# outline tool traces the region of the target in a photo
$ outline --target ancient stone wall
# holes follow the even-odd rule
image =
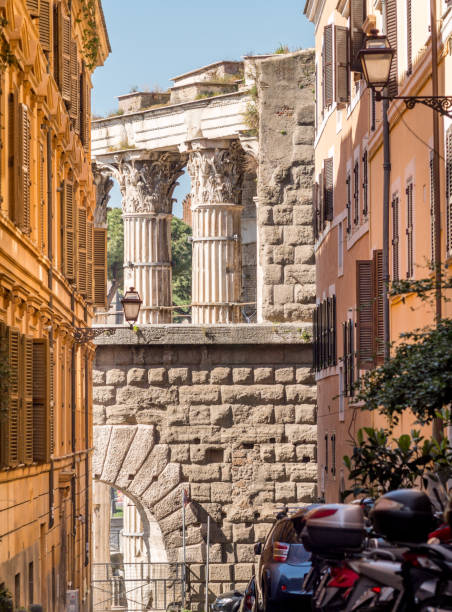
[[[98,338],[93,387],[95,451],[93,459],[94,478],[121,489],[159,522],[169,561],[182,560],[181,490],[186,489],[191,500],[187,508],[187,559],[190,563],[192,601],[202,601],[206,542],[206,522],[208,513],[212,521],[210,558],[212,596],[233,587],[243,588],[253,572],[255,558],[252,545],[265,537],[275,517],[276,509],[286,503],[309,502],[316,493],[316,396],[311,368],[311,347],[302,328],[293,326],[234,325],[229,327],[157,326],[142,328],[138,333],[120,329],[112,336]]]
[[[257,71],[259,127],[258,184],[257,188],[258,202],[257,226],[258,240],[258,295],[260,300],[258,316],[260,321],[310,321],[315,300],[315,270],[312,225],[312,179],[314,168],[314,81],[315,67],[313,50],[305,50],[296,53],[277,56],[256,63]]]

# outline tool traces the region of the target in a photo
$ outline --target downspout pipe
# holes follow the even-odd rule
[[[383,241],[382,248],[383,304],[384,350],[384,361],[387,362],[390,358],[390,321],[389,300],[388,296],[390,276],[389,275],[389,221],[390,199],[390,182],[391,168],[390,145],[390,133],[388,116],[389,100],[383,98],[383,152],[384,156],[383,165],[384,180],[383,187]]]
[[[53,204],[52,175],[52,137],[50,125],[47,130],[47,139],[46,144],[47,152],[47,254],[50,263],[48,273],[49,305],[51,312],[53,308],[53,297],[52,293],[53,289]],[[51,459],[49,474],[49,510],[48,525],[49,529],[53,527],[54,523],[54,463]],[[54,344],[53,329],[51,326],[48,333],[50,357],[53,364]],[[54,397],[53,393],[50,395]]]

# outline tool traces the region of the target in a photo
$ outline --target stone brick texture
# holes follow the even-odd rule
[[[312,183],[314,168],[314,113],[313,96],[315,75],[314,50],[304,50],[299,52],[272,57],[257,63],[258,106],[259,112],[259,167],[257,187],[257,231],[260,238],[258,255],[262,281],[262,310],[261,317],[263,321],[311,321],[315,298],[315,278],[314,241],[312,229]]]
[[[95,409],[93,476],[121,489],[155,516],[161,528],[170,561],[182,561],[181,492],[186,488],[191,500],[186,509],[187,533],[187,558],[190,563],[193,604],[203,590],[207,514],[211,516],[211,589],[217,594],[233,585],[243,587],[253,573],[256,560],[252,545],[268,533],[278,509],[284,504],[305,504],[316,496],[316,400],[311,364],[311,345],[301,344],[188,345],[98,346],[93,376]]]

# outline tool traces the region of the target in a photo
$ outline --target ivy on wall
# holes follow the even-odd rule
[[[96,9],[97,0],[81,0],[81,7],[83,18],[84,28],[82,34],[82,40],[86,63],[88,69],[93,70],[97,63],[100,44],[100,39],[97,32]]]

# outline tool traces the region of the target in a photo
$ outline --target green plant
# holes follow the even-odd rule
[[[11,594],[6,587],[5,583],[1,582],[0,585],[0,612],[13,612],[13,602]]]
[[[188,239],[192,233],[191,228],[184,221],[174,216],[171,221],[171,237],[172,271],[173,302],[177,307],[191,303],[192,257],[192,249],[191,244]]]
[[[89,70],[93,70],[97,63],[100,44],[100,38],[97,32],[96,13],[96,8],[97,4],[96,0],[81,0],[81,9],[85,26],[82,32],[82,42],[87,66]]]
[[[137,93],[139,90],[138,86],[136,85],[130,87],[129,93]]]
[[[349,478],[355,483],[352,488],[344,492],[344,499],[348,494],[358,495],[364,493],[374,497],[399,488],[412,488],[418,484],[420,479],[426,471],[442,472],[442,480],[446,481],[452,473],[452,449],[446,438],[439,442],[433,439],[425,439],[418,431],[414,430],[410,434],[404,434],[399,437],[392,437],[391,430],[366,427],[357,431],[357,437],[352,455],[344,457],[344,463],[349,471]]]
[[[286,54],[290,52],[289,48],[287,45],[283,45],[281,42],[274,52],[276,54]]]
[[[9,42],[5,35],[4,29],[8,25],[8,21],[5,17],[0,17],[0,68],[4,68],[13,64],[17,65],[17,60],[11,49],[10,43]]]
[[[107,208],[107,279],[114,282],[119,286],[123,286],[124,282],[124,271],[123,267],[124,259],[124,236],[122,208]]]
[[[106,117],[119,116],[123,115],[124,114],[124,110],[122,109],[115,109],[115,110],[108,111],[110,112],[106,115]]]
[[[244,121],[250,131],[250,136],[257,136],[259,129],[259,113],[258,108],[255,102],[248,102],[246,108],[245,113],[243,113]]]
[[[287,131],[285,130],[281,130],[281,135],[285,135],[283,136],[287,135]]]

